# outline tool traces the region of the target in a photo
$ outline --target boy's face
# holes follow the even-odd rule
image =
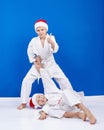
[[[47,31],[45,27],[38,27],[36,30],[36,32],[40,38],[44,38],[42,39],[46,38]]]
[[[47,98],[42,94],[40,94],[36,96],[36,100],[39,105],[42,106],[46,104],[47,100]]]

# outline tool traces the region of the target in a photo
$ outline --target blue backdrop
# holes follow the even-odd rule
[[[84,90],[85,95],[100,95],[104,94],[104,15],[103,11],[104,5],[103,0],[51,0],[53,1],[45,0],[0,0],[0,97],[16,97],[20,96],[21,83],[23,78],[29,69],[31,65],[28,60],[27,53],[27,47],[29,42],[33,36],[36,36],[33,26],[35,21],[40,18],[44,18],[48,21],[49,29],[49,33],[52,32],[55,36],[58,43],[60,47],[59,52],[55,56],[57,62],[63,70],[70,80],[73,86],[76,91]],[[43,88],[40,79],[40,84],[34,83],[32,93],[37,92],[43,92]]]

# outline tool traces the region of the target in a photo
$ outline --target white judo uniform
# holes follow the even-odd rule
[[[52,49],[50,44],[47,42],[47,38],[50,36],[47,34],[45,41],[44,47],[42,47],[40,39],[38,36],[33,38],[30,42],[28,46],[28,47],[27,51],[30,63],[32,63],[32,65],[30,69],[24,78],[22,82],[21,93],[21,94],[22,103],[27,103],[29,101],[29,97],[31,92],[33,82],[35,82],[35,80],[41,77],[40,73],[37,70],[34,64],[33,63],[35,60],[35,55],[39,55],[41,58],[43,66],[47,71],[47,74],[51,77],[49,78],[54,78],[57,82],[62,90],[66,89],[67,88],[71,90],[72,90],[72,87],[70,82],[61,69],[56,62],[54,58],[53,52],[54,53],[56,53],[58,51],[59,47],[56,41],[54,36],[51,36],[51,37],[55,44],[55,48],[54,50]]]
[[[78,93],[75,91],[69,88],[65,88],[64,90],[58,89],[56,85],[52,79],[51,79],[47,73],[48,72],[44,69],[42,69],[40,70],[42,81],[44,86],[44,90],[46,98],[48,99],[47,103],[43,106],[42,110],[49,115],[49,116],[54,117],[60,118],[63,117],[64,113],[68,111],[79,111],[79,109],[75,107],[76,104],[81,103],[84,95],[83,96],[83,92],[79,93]],[[65,87],[65,84],[64,85]]]

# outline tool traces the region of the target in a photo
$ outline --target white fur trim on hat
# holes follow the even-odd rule
[[[45,27],[47,30],[48,32],[48,25],[46,21],[44,20],[37,20],[34,26],[36,32],[36,29],[39,27]]]
[[[43,93],[37,93],[39,94],[34,94],[32,97],[32,101],[35,106],[40,107],[42,107],[37,103],[36,98],[36,96],[41,94]]]

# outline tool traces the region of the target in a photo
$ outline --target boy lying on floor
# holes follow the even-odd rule
[[[42,109],[41,113],[40,111],[40,115],[39,119],[42,120],[46,119],[48,115],[52,117],[60,118],[64,117],[66,118],[70,118],[74,117],[82,119],[84,121],[89,120],[90,124],[94,124],[96,123],[96,119],[89,109],[81,102],[82,96],[78,94],[78,93],[73,90],[67,88],[63,90],[58,88],[55,84],[53,80],[51,79],[49,75],[45,69],[41,68],[40,70],[42,81],[44,86],[44,90],[45,94],[40,94],[42,93],[37,94],[34,94],[30,100],[30,106],[34,106],[41,107]]]

